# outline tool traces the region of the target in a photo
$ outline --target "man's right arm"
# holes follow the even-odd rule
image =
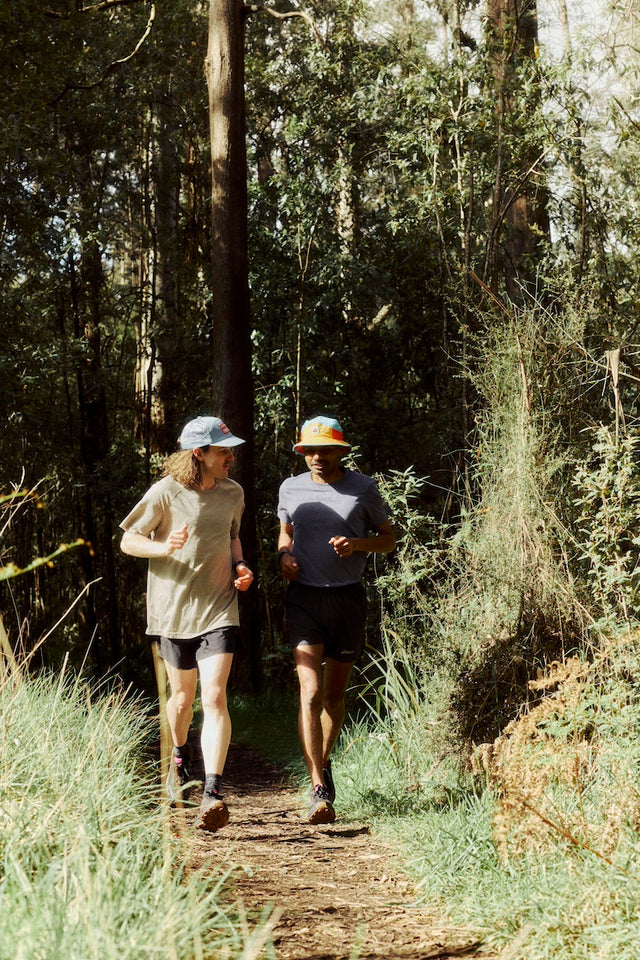
[[[293,547],[293,525],[280,520],[280,531],[278,541],[278,555],[280,566],[280,570],[284,578],[290,581],[295,579],[298,575],[298,564],[292,553]]]
[[[172,531],[166,541],[157,541],[138,533],[131,531],[125,531],[121,541],[121,550],[126,554],[139,558],[148,559],[156,557],[165,557],[182,548],[188,539],[188,528],[185,524],[181,529]]]

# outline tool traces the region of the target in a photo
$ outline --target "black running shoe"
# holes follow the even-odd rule
[[[336,794],[334,781],[332,774],[331,762],[327,760],[327,766],[323,768],[323,778],[324,784],[329,793],[329,799],[332,804],[334,803]]]
[[[319,784],[313,788],[308,818],[308,823],[313,824],[326,824],[335,822],[335,811],[332,804],[329,791],[326,786]]]
[[[208,791],[205,789],[202,798],[199,817],[195,824],[196,828],[209,832],[215,832],[229,822],[229,811],[220,794],[216,791]]]
[[[168,796],[173,802],[187,800],[190,792],[190,785],[193,781],[188,768],[187,763],[183,757],[178,754],[174,746],[172,753],[168,775],[166,783],[166,788]]]

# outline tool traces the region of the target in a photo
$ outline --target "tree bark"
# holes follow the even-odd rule
[[[487,40],[492,69],[496,107],[496,158],[491,227],[485,266],[485,277],[490,287],[497,288],[501,265],[507,294],[513,298],[519,298],[521,281],[530,279],[531,264],[535,262],[540,239],[550,235],[546,185],[534,171],[541,158],[531,148],[522,159],[517,185],[506,191],[504,181],[506,165],[504,153],[504,134],[507,116],[512,108],[513,87],[518,61],[535,57],[538,35],[537,10],[536,0],[525,0],[524,4],[515,0],[487,0]],[[500,237],[504,237],[502,265],[499,253]]]
[[[175,104],[169,75],[157,109],[156,127],[157,133],[154,179],[155,204],[154,217],[155,234],[154,239],[155,265],[153,282],[152,341],[155,359],[150,400],[151,406],[150,441],[151,449],[163,452],[174,450],[179,427],[185,386],[184,349],[179,303],[179,250],[178,213],[180,189],[180,160],[176,146],[178,135]]]
[[[244,85],[244,34],[245,10],[241,0],[210,0],[209,15],[208,48],[205,69],[208,91],[211,160],[213,343],[211,386],[213,413],[227,420],[232,430],[246,441],[238,455],[238,478],[245,491],[245,508],[241,536],[246,559],[257,573],[257,545],[255,517],[251,324],[248,276],[246,131]],[[242,599],[243,630],[251,684],[256,690],[260,685],[260,658],[257,590],[253,587]]]

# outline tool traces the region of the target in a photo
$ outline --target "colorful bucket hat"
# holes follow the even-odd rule
[[[185,425],[179,438],[180,447],[185,451],[208,446],[229,447],[245,443],[245,441],[233,435],[225,423],[220,418],[209,416],[201,416],[192,420]]]
[[[304,455],[304,447],[333,446],[343,447],[347,450],[351,450],[351,445],[344,441],[342,429],[337,420],[321,416],[306,421],[302,426],[298,442],[292,448],[294,452]]]

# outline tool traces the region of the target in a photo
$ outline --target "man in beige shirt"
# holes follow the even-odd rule
[[[231,735],[226,689],[236,645],[239,620],[237,591],[247,591],[254,577],[242,556],[239,528],[245,500],[241,486],[227,476],[234,459],[232,448],[243,443],[218,417],[199,417],[186,424],[179,439],[181,450],[165,460],[163,478],[153,485],[120,525],[124,531],[120,548],[127,554],[149,560],[147,591],[147,633],[157,638],[167,671],[171,694],[167,704],[167,718],[174,744],[166,790],[173,801],[186,797],[190,780],[188,736],[199,677],[204,718],[200,739],[206,779],[197,827],[214,832],[228,822],[229,814],[221,793],[222,777]]]

